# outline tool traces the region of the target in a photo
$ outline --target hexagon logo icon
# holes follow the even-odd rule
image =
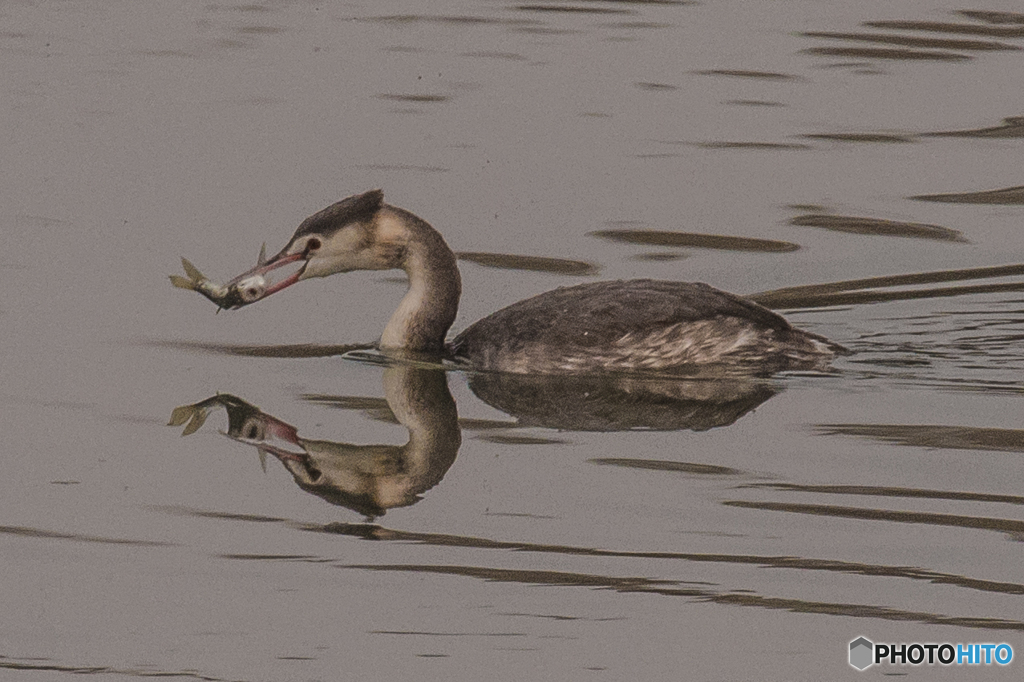
[[[849,643],[849,664],[853,667],[862,671],[873,665],[873,643],[864,637],[859,637]]]

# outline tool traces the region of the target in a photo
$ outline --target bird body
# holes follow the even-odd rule
[[[789,367],[818,361],[835,353],[840,348],[822,337],[794,328],[780,315],[750,301],[704,284],[639,279],[591,283],[556,289],[506,307],[468,327],[449,344],[449,353],[481,369],[520,373],[567,373],[595,371],[664,371],[710,365]]]

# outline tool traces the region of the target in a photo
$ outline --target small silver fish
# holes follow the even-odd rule
[[[187,259],[182,258],[182,264],[187,277],[176,275],[169,276],[172,285],[179,288],[196,291],[203,295],[223,309],[235,308],[257,299],[245,300],[246,296],[238,289],[238,283],[233,283],[229,285],[220,284],[212,281],[204,275]],[[250,286],[249,291],[255,290]]]
[[[176,275],[169,275],[171,283],[176,287],[199,292],[214,303],[221,309],[236,309],[258,301],[273,293],[282,289],[298,280],[301,271],[292,274],[285,279],[272,285],[266,276],[267,273],[281,266],[304,259],[304,255],[297,254],[284,257],[275,257],[275,262],[268,261],[266,254],[266,244],[263,244],[258,257],[256,266],[223,284],[213,282],[199,271],[188,259],[182,258],[182,264],[187,277]]]

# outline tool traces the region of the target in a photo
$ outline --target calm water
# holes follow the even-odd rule
[[[872,679],[893,671],[921,679],[1015,680],[1021,667],[851,669],[847,642],[1008,642],[1024,656],[1020,453],[1024,452],[1024,268],[983,269],[1022,263],[1024,14],[1009,0],[965,7],[914,2],[543,2],[151,3],[71,1],[0,5],[0,217],[5,245],[0,256],[0,457],[0,680],[153,677],[190,680],[775,680]],[[857,350],[831,373],[727,384],[619,385],[493,379],[354,361],[339,354],[376,338],[403,292],[397,273],[357,273],[304,284],[244,311],[214,315],[211,304],[168,285],[182,254],[219,280],[251,266],[263,240],[276,251],[305,216],[342,197],[372,188],[435,224],[463,258],[464,298],[456,330],[506,304],[557,286],[624,276],[704,281],[783,309],[794,322]]]

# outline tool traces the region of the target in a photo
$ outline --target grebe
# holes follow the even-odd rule
[[[411,505],[441,481],[456,459],[462,440],[456,405],[448,388],[446,373],[438,368],[426,368],[408,364],[385,367],[382,375],[384,394],[391,417],[408,430],[409,440],[405,445],[375,444],[368,445],[302,438],[295,427],[274,417],[236,396],[221,393],[200,402],[175,408],[168,425],[185,426],[182,436],[197,432],[215,407],[224,407],[228,414],[228,428],[224,435],[239,442],[256,447],[262,460],[268,454],[275,456],[289,472],[300,488],[331,503],[349,508],[371,519],[383,515],[388,509]],[[311,396],[307,400],[330,402],[332,396]]]
[[[382,190],[373,190],[338,202],[305,219],[282,251],[267,261],[261,253],[260,265],[228,282],[225,308],[251,304],[302,280],[357,270],[403,269],[409,277],[409,289],[385,328],[378,344],[382,350],[437,354],[469,364],[474,369],[518,373],[579,373],[596,371],[665,372],[712,366],[759,371],[825,367],[834,356],[849,351],[823,337],[794,328],[783,317],[758,304],[704,284],[649,280],[609,281],[560,288],[510,305],[468,327],[447,344],[444,339],[456,316],[462,288],[456,256],[435,229],[411,212],[384,203]],[[268,287],[262,276],[279,267],[302,261],[300,270]]]

